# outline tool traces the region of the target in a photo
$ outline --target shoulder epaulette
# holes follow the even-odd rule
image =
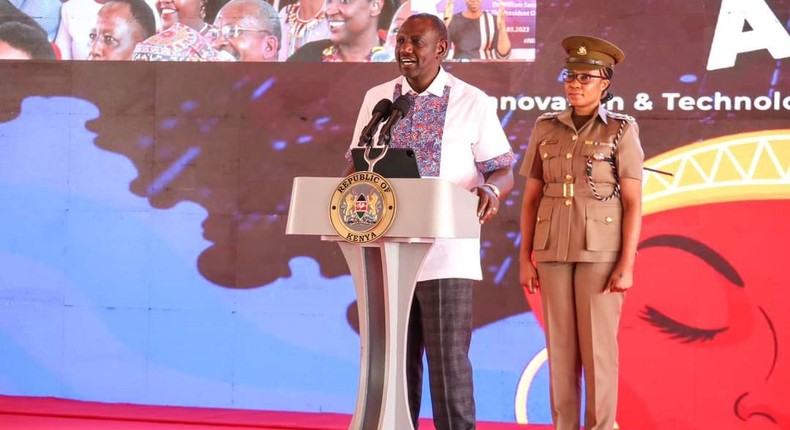
[[[542,120],[553,119],[557,117],[561,112],[547,112],[540,115],[537,119],[538,121]]]
[[[621,113],[609,111],[607,111],[607,115],[612,118],[625,121],[632,123],[636,122],[635,118],[629,115]]]

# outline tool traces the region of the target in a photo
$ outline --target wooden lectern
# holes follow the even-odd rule
[[[478,196],[446,180],[437,178],[405,179],[388,179],[397,197],[397,210],[391,226],[384,236],[373,242],[358,244],[346,242],[335,231],[330,221],[330,197],[344,178],[296,177],[293,184],[286,234],[316,235],[325,240],[338,242],[348,265],[355,284],[359,317],[361,352],[360,376],[357,401],[350,430],[413,430],[407,399],[405,367],[407,327],[416,280],[426,254],[436,238],[480,238],[480,225],[477,213]]]

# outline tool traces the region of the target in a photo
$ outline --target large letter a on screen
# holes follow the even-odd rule
[[[768,5],[764,0],[723,0],[713,38],[707,66],[708,71],[735,66],[737,54],[767,49],[775,60],[790,57],[790,36]],[[750,26],[750,30],[744,30],[745,22]]]

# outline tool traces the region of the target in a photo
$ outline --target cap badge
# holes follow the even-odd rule
[[[582,56],[587,55],[587,50],[585,46],[581,46],[577,49],[576,54]]]

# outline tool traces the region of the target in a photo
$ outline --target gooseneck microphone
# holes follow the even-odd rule
[[[377,146],[387,146],[390,144],[392,129],[399,120],[406,115],[411,107],[412,102],[407,96],[401,95],[396,99],[392,105],[392,111],[389,118],[386,123],[382,126],[377,144]]]
[[[392,110],[393,103],[388,99],[381,99],[375,106],[372,112],[372,116],[369,122],[361,132],[358,145],[359,147],[370,146],[372,142],[372,138],[380,123],[388,118]]]

